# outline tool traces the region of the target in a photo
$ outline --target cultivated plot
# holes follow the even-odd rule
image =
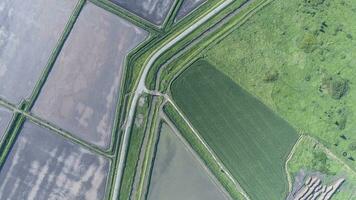
[[[49,58],[51,53],[60,37],[69,18],[76,4],[77,0],[33,0],[29,1],[17,0],[2,0],[0,3],[0,96],[17,105],[23,98],[29,97],[37,81]]]
[[[0,141],[2,140],[4,133],[5,133],[8,126],[11,120],[12,116],[11,112],[6,109],[0,107]]]
[[[212,178],[210,174],[194,156],[184,145],[180,140],[166,124],[163,124],[161,129],[159,142],[155,161],[151,179],[148,197],[148,200],[179,200],[183,199],[188,200],[224,200],[229,199]]]
[[[111,138],[116,105],[118,100],[119,91],[125,56],[135,47],[145,39],[148,33],[117,16],[110,13],[98,7],[91,3],[87,3],[84,7],[56,62],[37,100],[33,109],[33,113],[50,122],[72,133],[77,137],[105,149],[109,148],[111,142]]]
[[[205,0],[184,0],[177,14],[176,19],[177,21],[183,18],[199,6],[205,2],[207,1]]]
[[[131,12],[132,12],[156,25],[162,25],[165,19],[175,0],[110,0],[115,3]]]
[[[298,136],[293,128],[264,105],[237,85],[229,78],[217,70],[210,63],[200,60],[194,63],[173,82],[172,89],[173,98],[186,116],[231,173],[237,180],[252,199],[260,200],[271,199],[282,199],[286,197],[288,184],[284,168],[284,164],[289,153]]]
[[[48,130],[35,125],[29,122],[25,122],[24,126],[5,163],[0,172],[0,199],[31,199],[42,200],[55,199],[59,200],[74,199],[85,199],[89,200],[104,199],[106,191],[106,185],[110,164],[108,160],[94,154],[76,144],[71,143],[64,138]]]

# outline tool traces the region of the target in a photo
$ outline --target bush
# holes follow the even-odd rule
[[[313,169],[325,174],[329,174],[329,165],[327,161],[328,161],[327,155],[323,152],[313,152],[313,158],[312,165]]]
[[[271,70],[273,71],[268,71],[264,76],[263,81],[266,82],[273,82],[277,80],[278,80],[279,76],[279,72],[275,70]]]
[[[356,151],[356,142],[353,142],[349,144],[349,150],[352,151]]]
[[[311,6],[313,7],[322,6],[320,5],[324,4],[325,0],[304,0],[305,5]]]
[[[343,98],[341,97],[345,96],[348,90],[348,81],[338,76],[334,76],[332,77],[330,76],[322,79],[321,90],[325,92],[331,96],[332,98],[337,100]]]
[[[319,45],[318,39],[317,38],[315,34],[310,33],[306,33],[306,35],[305,33],[302,39],[301,39],[299,48],[303,50],[306,53],[310,53],[314,51]]]

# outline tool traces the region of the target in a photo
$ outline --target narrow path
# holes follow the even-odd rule
[[[288,189],[289,193],[292,191],[293,185],[291,175],[289,172],[288,168],[288,164],[289,162],[292,158],[298,146],[304,138],[304,136],[302,133],[296,142],[293,146],[292,149],[289,154],[285,163],[285,172],[287,176],[288,185]]]
[[[226,7],[235,0],[226,0],[218,6],[209,13],[200,19],[181,33],[152,54],[147,62],[144,67],[140,77],[139,82],[135,91],[130,105],[124,132],[123,135],[123,140],[121,150],[119,155],[119,159],[115,177],[114,184],[113,199],[117,199],[122,178],[125,161],[129,143],[130,133],[131,128],[133,120],[134,120],[135,108],[138,101],[139,97],[146,89],[145,81],[149,71],[155,62],[163,53],[192,32]]]

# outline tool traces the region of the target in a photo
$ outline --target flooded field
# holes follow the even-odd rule
[[[148,34],[147,32],[112,14],[88,2],[84,7],[51,72],[37,100],[33,109],[33,113],[48,121],[53,123],[82,139],[103,148],[108,149],[111,142],[111,135],[121,79],[122,70],[125,56],[135,47],[145,39]]]
[[[83,199],[92,200],[105,198],[107,177],[110,165],[109,161],[88,151],[58,135],[46,129],[40,127],[29,122],[26,122],[0,173],[0,199],[28,199],[45,200],[54,199],[58,200],[71,199]]]
[[[177,14],[176,19],[177,20],[179,20],[183,18],[195,9],[205,2],[207,1],[205,0],[184,0],[183,3],[180,8]]]
[[[11,120],[12,116],[11,112],[6,109],[0,107],[0,143],[2,139],[9,124]]]
[[[69,18],[76,4],[77,0],[33,0],[29,1],[17,0],[1,0],[0,3],[0,96],[17,105],[23,98],[29,97],[37,81],[49,58],[51,53],[60,37]]]
[[[110,0],[112,1],[120,6],[137,15],[157,25],[161,25],[164,21],[175,0]]]
[[[215,181],[210,174],[194,156],[191,151],[187,149],[185,145],[173,132],[168,125],[163,124],[161,131],[160,140],[158,146],[157,153],[151,180],[148,197],[148,200],[179,200],[183,199],[188,200],[223,200],[230,199],[219,188]]]

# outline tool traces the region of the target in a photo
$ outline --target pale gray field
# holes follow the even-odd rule
[[[96,200],[105,198],[106,186],[110,164],[108,160],[92,153],[76,144],[71,143],[66,139],[46,129],[40,127],[29,122],[25,122],[24,126],[7,159],[0,173],[0,200],[67,200],[71,199],[80,200]]]
[[[211,175],[186,147],[182,141],[178,138],[165,123],[162,128],[152,175],[148,196],[148,200],[206,200],[224,200],[228,199],[222,191],[220,190],[218,185],[212,180]]]
[[[7,129],[12,117],[12,113],[6,109],[0,107],[0,142],[1,142],[3,137],[6,130]]]
[[[1,0],[0,3],[0,96],[5,99],[15,104],[19,103],[21,99],[29,97],[37,81],[49,58],[51,53],[60,37],[69,18],[78,0]]]
[[[84,7],[51,72],[36,102],[32,112],[42,118],[70,132],[79,138],[105,149],[110,147],[115,110],[119,94],[119,90],[125,56],[148,36],[147,32],[137,27],[123,19],[100,8],[91,3],[87,3]]]
[[[183,3],[179,9],[178,13],[177,14],[176,19],[177,21],[183,18],[191,12],[198,7],[203,3],[207,1],[205,0],[184,0]]]
[[[133,13],[157,25],[161,25],[164,21],[175,0],[110,0],[112,1],[120,6]]]

